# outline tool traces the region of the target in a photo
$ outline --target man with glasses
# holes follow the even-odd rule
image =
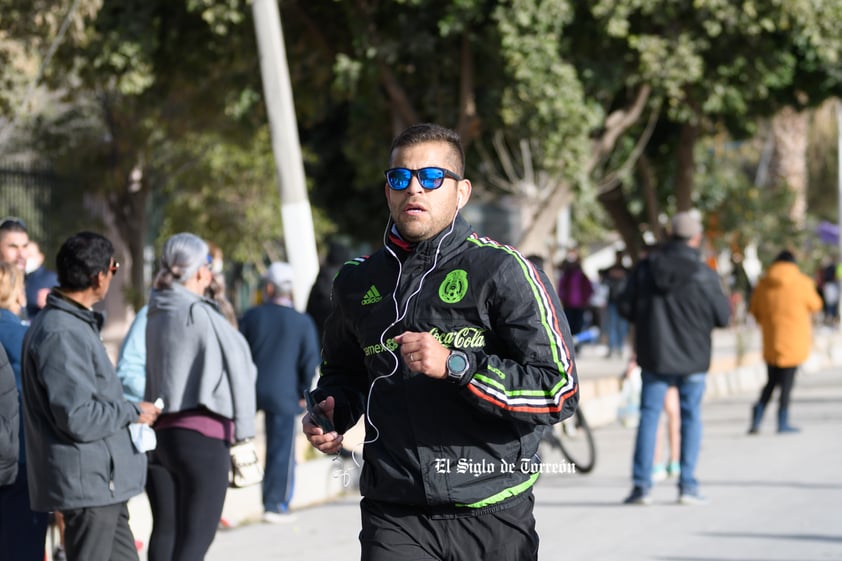
[[[332,311],[324,330],[322,374],[313,395],[317,410],[303,419],[304,432],[313,446],[325,453],[338,453],[345,433],[365,414],[366,432],[360,488],[363,496],[361,541],[363,561],[406,559],[470,559],[521,560],[537,559],[538,537],[535,528],[532,488],[542,469],[536,454],[543,428],[573,414],[579,397],[570,331],[550,280],[516,250],[474,233],[458,213],[471,196],[472,184],[464,175],[464,153],[458,134],[439,125],[423,124],[410,127],[393,141],[384,194],[390,214],[382,250],[344,265],[334,281]],[[363,442],[344,442],[356,451]]]
[[[69,560],[102,561],[137,560],[138,556],[128,521],[127,500],[144,490],[147,457],[133,448],[129,427],[131,423],[153,424],[160,410],[149,402],[132,403],[124,399],[121,385],[99,335],[104,317],[92,307],[104,299],[120,264],[114,259],[112,243],[99,234],[83,232],[66,239],[56,258],[59,286],[48,295],[46,306],[34,320],[24,339],[22,370],[27,466],[32,507],[36,511],[60,511],[64,515],[66,552]]]

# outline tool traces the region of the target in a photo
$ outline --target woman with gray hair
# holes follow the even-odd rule
[[[164,408],[156,423],[157,447],[151,454],[147,491],[153,516],[153,526],[148,555],[150,561],[190,561],[203,559],[214,537],[221,515],[228,483],[230,443],[254,437],[255,431],[255,369],[248,345],[242,335],[227,322],[214,302],[203,297],[213,277],[208,243],[191,233],[180,233],[169,238],[163,247],[160,266],[150,297],[146,335],[147,362],[145,396],[163,400]]]

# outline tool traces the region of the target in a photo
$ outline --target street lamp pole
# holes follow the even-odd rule
[[[254,0],[252,5],[257,39],[265,101],[269,117],[273,152],[278,176],[281,202],[281,213],[287,258],[294,271],[294,295],[296,309],[304,310],[309,293],[318,271],[318,260],[311,209],[307,193],[291,85],[277,0]]]

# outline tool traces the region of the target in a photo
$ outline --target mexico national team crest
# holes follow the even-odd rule
[[[455,304],[462,300],[466,295],[468,288],[468,284],[467,271],[460,269],[456,269],[447,274],[439,288],[439,296],[442,301],[449,304]]]

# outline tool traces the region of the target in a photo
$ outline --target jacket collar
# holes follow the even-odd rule
[[[415,244],[411,244],[402,238],[391,220],[386,241],[386,245],[392,249],[402,260],[413,254],[422,258],[432,258],[440,247],[441,254],[447,254],[469,236],[473,228],[458,214],[452,226],[448,226],[432,238]]]
[[[16,315],[11,311],[4,308],[0,308],[0,322],[6,322],[19,324],[23,322],[20,317]]]
[[[674,255],[680,255],[686,258],[697,261],[701,259],[701,252],[699,248],[692,247],[685,242],[684,241],[671,239],[666,242],[663,247],[663,253]]]
[[[89,324],[99,332],[101,330],[105,320],[105,314],[92,309],[88,309],[66,296],[59,289],[53,289],[48,296],[46,308],[53,308],[68,313]]]

